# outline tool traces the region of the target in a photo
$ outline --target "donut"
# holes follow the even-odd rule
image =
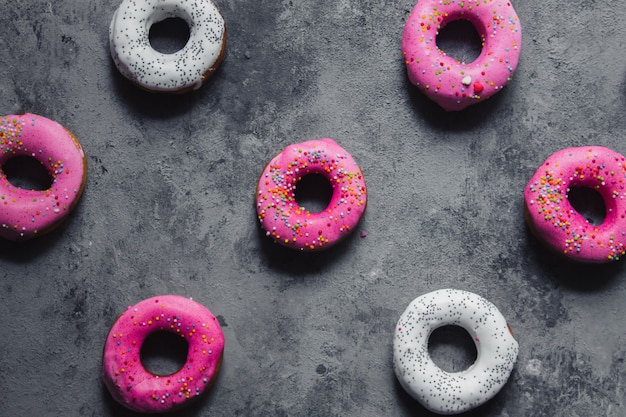
[[[502,89],[512,78],[519,60],[522,36],[519,19],[509,0],[419,0],[413,9],[405,23],[402,40],[402,49],[409,79],[417,87],[428,97],[437,103],[446,111],[460,111],[473,104],[484,101]],[[437,36],[440,30],[450,23],[459,20],[468,20],[474,27],[482,40],[482,49],[479,57],[470,63],[461,62],[447,55],[437,44]]]
[[[290,248],[302,251],[311,251],[325,249],[337,243],[348,235],[358,224],[366,209],[367,195],[365,181],[361,170],[351,155],[331,139],[325,138],[290,145],[272,159],[265,167],[259,179],[256,198],[258,218],[267,235],[279,243]],[[316,174],[321,175],[331,183],[333,191],[329,204],[322,212],[311,212],[297,203],[295,196],[296,186],[303,177]]]
[[[411,302],[398,320],[393,339],[393,368],[397,378],[404,389],[427,409],[433,412],[446,415],[463,413],[485,403],[496,395],[507,381],[516,362],[519,348],[504,317],[494,305],[482,297],[470,292],[453,289],[441,289],[418,297]],[[476,361],[467,369],[460,372],[446,372],[436,365],[429,355],[428,344],[430,336],[435,329],[447,325],[458,326],[466,330],[474,341],[477,352]]]
[[[129,308],[115,321],[108,334],[104,347],[102,367],[102,376],[104,383],[114,399],[127,408],[138,412],[157,413],[170,411],[188,404],[196,399],[212,385],[219,372],[223,356],[224,337],[217,319],[206,307],[190,299],[176,295],[164,295],[146,299]],[[147,370],[142,364],[140,354],[142,346],[147,337],[156,332],[171,332],[184,338],[189,346],[185,365],[172,375],[156,375]]]
[[[218,67],[225,52],[226,31],[223,18],[215,4],[210,0],[124,0],[113,15],[109,31],[111,55],[116,66],[121,73],[135,84],[147,91],[171,93],[183,93],[200,88]],[[190,37],[183,49],[171,54],[158,52],[150,45],[149,32],[152,25],[169,18],[179,18],[184,20],[189,27]]]
[[[81,145],[73,134],[58,123],[42,116],[31,114],[9,115],[0,117],[0,206],[0,237],[9,240],[25,240],[49,232],[62,222],[79,200],[85,186],[87,162]],[[50,188],[43,190],[30,190],[15,186],[8,180],[3,168],[8,160],[22,156],[33,158],[43,165],[51,179]]]
[[[531,232],[540,241],[558,253],[562,253],[566,258],[586,263],[604,263],[619,260],[626,251],[626,189],[626,173],[624,156],[608,148],[597,146],[586,146],[560,150],[550,156],[531,178],[524,190],[525,218]],[[568,198],[571,187],[581,187],[595,190],[602,198],[606,211],[604,221],[599,225],[590,224],[585,217],[573,208]]]

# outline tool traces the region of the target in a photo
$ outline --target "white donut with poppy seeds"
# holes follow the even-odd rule
[[[124,0],[116,11],[111,21],[109,34],[111,55],[116,66],[121,73],[139,87],[149,91],[169,93],[182,93],[198,89],[213,73],[219,65],[223,57],[225,49],[226,31],[224,20],[215,4],[210,0]],[[189,39],[182,49],[172,54],[162,53],[155,50],[150,43],[149,32],[152,25],[170,18],[184,19],[189,28]]]
[[[496,395],[507,381],[516,362],[519,347],[504,317],[494,305],[482,297],[470,292],[453,289],[442,289],[421,296],[412,301],[401,316],[396,327],[393,343],[393,365],[394,371],[402,387],[414,398],[430,411],[446,415],[463,413],[481,405]],[[476,361],[467,369],[460,372],[446,372],[434,363],[429,354],[428,345],[430,336],[435,329],[448,325],[460,326],[467,331],[476,345],[477,355]]]

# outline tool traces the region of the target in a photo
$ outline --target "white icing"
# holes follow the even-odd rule
[[[155,91],[174,91],[190,87],[196,89],[201,86],[206,72],[215,65],[220,55],[225,35],[225,26],[223,18],[212,0],[124,0],[114,14],[110,27],[110,47],[112,57],[118,69],[125,77],[147,89]],[[164,54],[153,49],[149,40],[149,30],[152,25],[168,18],[179,18],[185,20],[190,29],[190,37],[183,49],[172,54]]]
[[[420,296],[411,302],[398,321],[393,342],[393,363],[394,371],[403,388],[426,408],[436,413],[450,415],[464,412],[483,404],[497,394],[508,379],[516,361],[519,348],[518,344],[511,334],[505,319],[496,307],[489,301],[473,293],[452,289],[443,289]],[[477,351],[477,360],[465,371],[452,373],[444,371],[433,362],[428,351],[428,343],[431,333],[436,329],[446,325],[455,325],[464,328],[474,340]]]

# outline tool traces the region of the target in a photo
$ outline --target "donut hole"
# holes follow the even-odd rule
[[[437,46],[440,50],[444,51],[446,55],[455,59],[461,62],[468,63],[472,62],[478,58],[482,51],[482,41],[474,25],[470,21],[463,19],[459,19],[448,22],[439,32],[436,37]]]
[[[166,331],[157,331],[149,335],[145,340],[140,351],[140,359],[145,369],[155,375],[164,376],[171,375],[177,372],[183,367],[187,360],[189,348],[188,342],[178,334]]]
[[[470,335],[464,328],[454,325],[445,325],[434,330],[429,337],[428,346],[428,351],[431,358],[436,365],[446,372],[460,372],[469,368],[477,360],[477,351],[475,343]]]
[[[183,49],[189,40],[190,36],[190,27],[185,19],[178,17],[169,17],[155,23],[150,27],[149,34],[149,41],[152,48],[157,51],[164,54],[173,54]]]
[[[13,157],[7,160],[1,167],[8,182],[17,188],[39,191],[47,190],[52,186],[53,180],[49,172],[43,164],[33,157],[23,155]]]
[[[576,212],[577,212],[586,219],[589,224],[594,225],[599,225],[604,222],[606,215],[606,208],[603,197],[601,196],[599,192],[591,188],[582,186],[574,186],[569,188],[567,195],[569,202]]]
[[[333,189],[329,180],[320,174],[310,174],[304,176],[299,180],[295,189],[295,199],[300,207],[312,213],[319,213],[325,210],[330,203],[332,197]]]

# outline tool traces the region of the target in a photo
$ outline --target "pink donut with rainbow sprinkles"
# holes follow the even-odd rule
[[[367,191],[362,171],[351,155],[334,141],[328,138],[289,145],[266,165],[258,181],[256,198],[258,218],[267,235],[279,243],[290,248],[302,251],[317,251],[329,248],[349,235],[359,222],[365,211],[367,203]],[[301,179],[308,175],[320,175],[328,180],[332,188],[332,196],[327,207],[322,212],[312,212],[299,205],[295,197],[296,188]]]
[[[224,336],[217,319],[206,307],[185,297],[174,295],[164,295],[146,299],[127,309],[112,326],[106,340],[103,354],[102,375],[104,383],[115,400],[127,408],[138,412],[153,413],[168,412],[188,404],[198,398],[211,386],[218,374],[222,361],[224,345]],[[147,337],[156,332],[172,332],[187,341],[188,351],[186,361],[182,368],[170,375],[156,375],[146,370],[141,361],[140,352],[143,344]]]
[[[0,208],[0,237],[10,240],[20,240],[32,238],[52,230],[66,217],[78,201],[83,191],[86,180],[86,159],[82,147],[74,135],[59,123],[44,117],[32,114],[2,116],[0,120]],[[51,178],[51,186],[44,190],[31,190],[18,187],[11,183],[3,170],[4,164],[11,159],[22,156],[33,158],[42,164]]]
[[[509,0],[418,0],[405,25],[402,40],[402,49],[407,69],[409,80],[428,97],[437,103],[446,111],[460,111],[471,105],[485,100],[501,90],[511,79],[518,64],[522,38],[520,21]],[[474,26],[482,41],[482,49],[478,58],[469,63],[461,62],[449,56],[437,46],[437,36],[440,30],[450,23],[459,20],[467,20]]]
[[[532,233],[549,247],[573,260],[588,263],[602,263],[619,260],[626,252],[626,159],[616,151],[601,146],[587,146],[560,150],[549,157],[539,168],[528,183],[524,191],[525,209],[525,217]],[[573,187],[581,187],[595,190],[602,198],[606,214],[602,223],[598,225],[590,224],[583,215],[576,211],[568,199],[569,194]]]

